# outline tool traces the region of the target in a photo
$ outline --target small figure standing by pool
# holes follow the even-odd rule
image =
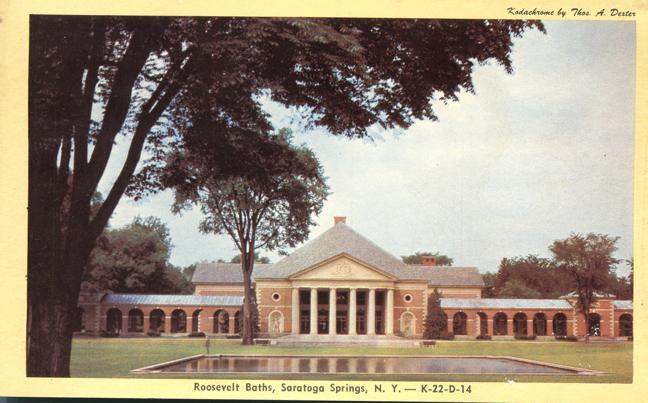
[[[206,338],[205,347],[206,351],[206,355],[209,355],[210,353],[210,338],[208,335]]]

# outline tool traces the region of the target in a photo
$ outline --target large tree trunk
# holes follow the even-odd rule
[[[70,377],[70,367],[73,319],[76,312],[76,303],[65,302],[63,298],[30,296],[30,305],[31,325],[29,331],[29,340],[27,362],[27,376]]]
[[[247,345],[253,344],[253,329],[252,306],[250,283],[250,279],[244,278],[244,294],[243,315],[242,338],[242,344]]]
[[[253,252],[251,257],[249,251],[244,251],[241,255],[241,261],[243,272],[244,299],[243,312],[242,340],[242,344],[247,345],[253,344],[254,340],[254,311],[255,299],[253,293],[251,277],[254,259]]]
[[[69,233],[65,234],[61,230],[58,211],[53,210],[52,203],[40,203],[32,198],[30,205],[28,257],[28,280],[27,367],[27,376],[65,377],[70,375],[69,369],[73,327],[77,312],[77,306],[83,272],[93,244],[87,235],[82,232],[75,236]],[[65,242],[70,246],[66,254],[62,246]]]
[[[66,257],[62,257],[62,252],[58,247],[62,236],[49,228],[59,229],[59,226],[51,223],[52,227],[43,227],[36,224],[39,214],[30,214],[28,281],[27,365],[27,376],[69,376],[69,369],[72,333],[76,313],[82,275],[90,252],[87,240],[76,242],[75,251]]]

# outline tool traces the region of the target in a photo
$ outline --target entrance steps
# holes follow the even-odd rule
[[[377,335],[331,335],[321,334],[315,335],[306,334],[292,335],[293,334],[269,340],[271,345],[284,346],[342,346],[360,346],[383,347],[420,347],[420,340],[409,339],[397,336]]]

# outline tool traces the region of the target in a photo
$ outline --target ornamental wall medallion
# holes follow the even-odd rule
[[[337,265],[336,264],[334,271],[334,275],[340,277],[351,277],[352,272],[351,267],[348,262],[343,262]]]

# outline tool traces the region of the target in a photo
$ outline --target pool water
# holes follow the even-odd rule
[[[574,374],[584,374],[578,369],[563,368],[546,363],[532,363],[509,358],[497,357],[397,357],[391,356],[347,357],[259,356],[254,357],[236,356],[202,356],[164,366],[160,365],[142,369],[146,371],[177,373],[274,373],[297,374],[545,374],[549,375]]]

